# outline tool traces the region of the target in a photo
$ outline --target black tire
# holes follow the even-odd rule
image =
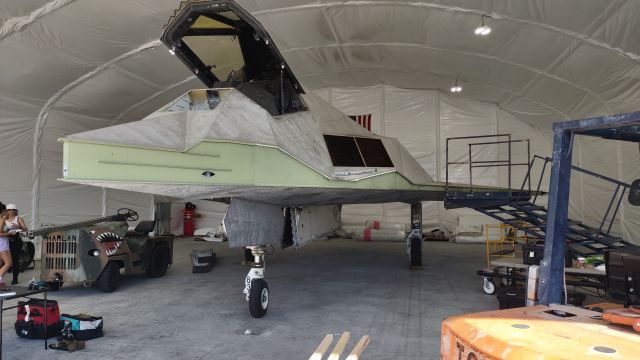
[[[256,318],[260,318],[266,315],[268,309],[269,301],[269,292],[267,282],[263,279],[255,279],[251,281],[251,286],[249,296],[249,309],[252,317]]]
[[[120,264],[116,262],[108,262],[102,272],[97,281],[99,289],[103,292],[112,292],[117,289],[120,284],[121,280],[120,269]]]
[[[146,271],[146,275],[151,278],[163,277],[166,273],[169,265],[169,249],[165,243],[158,243],[152,251]]]
[[[24,272],[27,269],[33,269],[35,264],[34,263],[35,247],[33,243],[29,241],[23,241],[20,254],[19,260],[19,264],[20,272]]]
[[[413,236],[410,241],[410,268],[413,270],[420,270],[423,268],[422,259],[422,238],[415,236]]]

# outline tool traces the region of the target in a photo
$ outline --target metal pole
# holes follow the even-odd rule
[[[448,183],[449,177],[449,170],[448,172],[449,166],[449,138],[447,138],[446,141],[445,156],[446,160],[445,171],[445,192],[448,192],[448,187],[449,181]]]
[[[614,221],[621,204],[622,200],[627,189],[625,188],[623,188],[622,192],[619,199],[616,207],[612,216],[612,218],[607,231],[607,234],[609,234]]]
[[[545,238],[544,257],[540,267],[540,285],[539,289],[540,303],[544,304],[561,303],[564,286],[564,276],[567,224],[572,154],[572,140],[573,134],[569,131],[561,129],[555,125],[554,130],[553,159],[551,174],[547,223]]]
[[[2,326],[3,318],[4,304],[2,299],[0,299],[0,360],[2,360]]]
[[[525,184],[527,184],[527,180],[529,184],[528,191],[531,192],[531,185],[530,187],[531,182],[530,179],[531,175],[531,171],[533,167],[535,161],[535,157],[532,161],[531,159],[527,167],[527,172],[524,179],[520,189],[521,191],[524,190]]]
[[[613,195],[610,201],[606,211],[601,222],[598,232],[598,234],[596,234],[596,237],[599,237],[600,233],[602,233],[603,228],[605,224],[610,211],[617,196],[618,192],[620,188],[620,185],[617,185]],[[613,219],[612,217],[611,223],[613,223]]]
[[[548,162],[545,158],[544,161],[543,168],[541,172],[541,173],[536,190],[536,193],[534,197],[533,203],[535,204],[536,200],[537,200],[538,194],[540,190],[541,184],[542,183]]]
[[[470,144],[468,145],[469,151],[468,149],[469,161],[469,188],[472,193],[473,191],[472,184],[473,186],[472,179],[472,167],[473,169],[472,162],[472,148]]]
[[[45,287],[44,292],[44,320],[45,340],[45,350],[47,350],[48,335],[47,320],[47,290]]]
[[[571,166],[572,169],[577,171],[609,182],[620,185],[626,188],[630,188],[632,186],[631,185],[623,182],[591,171],[575,166]],[[552,161],[554,160],[544,157],[540,157],[541,159],[545,159],[548,161]]]
[[[508,138],[508,189],[511,190],[511,161],[512,157],[511,152],[511,136],[509,133]]]
[[[530,149],[530,140],[528,139],[526,139],[527,145],[527,162],[530,163],[532,162],[531,158]],[[529,194],[531,191],[531,178],[532,177],[528,176],[528,186]]]
[[[284,109],[285,104],[284,95],[284,82],[283,78],[284,68],[284,64],[281,64],[280,83],[280,114],[284,114],[285,112],[285,107]]]

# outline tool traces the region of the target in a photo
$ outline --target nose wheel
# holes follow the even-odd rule
[[[265,246],[254,246],[246,248],[250,250],[254,260],[248,273],[245,280],[245,288],[243,292],[244,293],[249,304],[249,308],[251,315],[255,318],[260,318],[266,315],[269,303],[269,290],[267,282],[264,279],[265,264],[264,260],[265,250]]]
[[[269,300],[269,291],[267,283],[264,279],[255,279],[252,281],[251,288],[249,298],[249,308],[251,315],[255,318],[260,318],[267,314],[266,313],[268,308]]]

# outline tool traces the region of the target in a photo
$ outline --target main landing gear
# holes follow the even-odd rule
[[[265,263],[265,246],[252,246],[247,247],[253,257],[253,263],[249,263],[251,267],[245,279],[245,287],[243,291],[249,304],[249,308],[251,315],[255,318],[261,318],[266,314],[269,303],[269,291],[267,283],[264,279]]]
[[[410,256],[410,270],[423,270],[422,257],[422,204],[418,202],[411,204],[411,231],[407,238],[408,252]]]

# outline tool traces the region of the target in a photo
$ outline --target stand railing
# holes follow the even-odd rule
[[[445,180],[445,191],[449,192],[449,168],[451,165],[460,166],[468,166],[469,172],[469,191],[473,193],[473,168],[506,167],[508,173],[507,178],[509,191],[512,187],[512,167],[517,166],[529,166],[528,176],[530,169],[530,143],[529,139],[524,139],[512,140],[511,134],[497,134],[493,135],[469,136],[446,138],[446,144],[445,155],[446,159]],[[508,147],[506,159],[486,160],[473,160],[473,148],[479,146],[495,145],[498,146],[505,143]],[[494,138],[496,141],[468,142],[468,157],[467,161],[459,161],[457,162],[449,160],[449,148],[451,142],[462,140],[481,139]],[[518,143],[526,144],[527,158],[526,162],[513,162],[513,158],[512,154],[513,146],[512,145]],[[527,190],[531,190],[531,182],[525,178],[523,185],[528,182],[529,186]]]
[[[610,235],[611,229],[619,210],[627,190],[631,189],[632,185],[623,182],[589,170],[572,165],[571,170],[597,178],[616,185],[608,204],[607,208],[599,225],[598,230],[598,234]],[[545,174],[545,170],[553,163],[551,158],[534,155],[521,188],[524,189],[525,183],[531,181],[531,171],[537,159],[538,160],[542,161],[543,165],[532,202],[535,203]],[[610,213],[613,208],[613,212],[606,231],[603,231]]]

